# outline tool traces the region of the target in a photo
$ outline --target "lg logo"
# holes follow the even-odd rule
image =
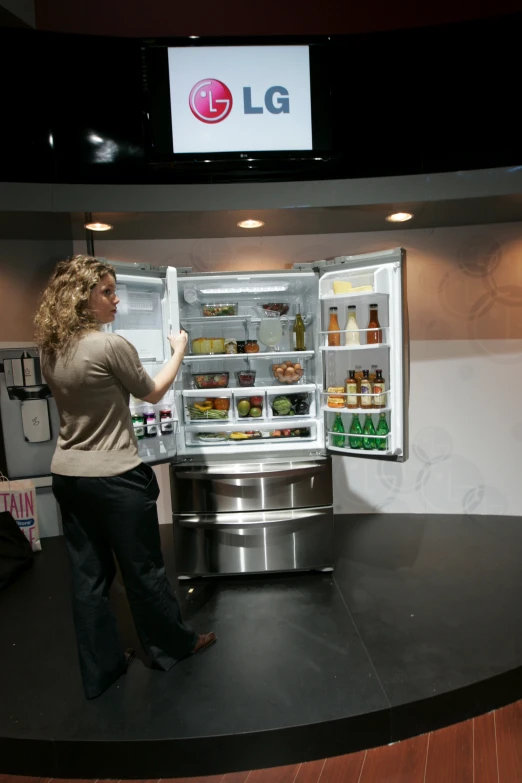
[[[190,108],[194,116],[199,120],[206,123],[214,123],[221,122],[230,114],[233,104],[233,98],[230,89],[221,81],[214,79],[205,79],[197,83],[190,92],[189,101]],[[288,89],[280,86],[273,86],[265,91],[264,102],[267,111],[272,114],[288,114],[290,110]],[[252,102],[252,87],[243,87],[243,106],[244,114],[262,114],[264,110],[263,106],[254,106]]]
[[[192,88],[189,98],[189,105],[194,116],[201,121],[207,123],[215,123],[224,120],[229,114],[232,108],[233,102],[232,95],[229,89],[223,82],[213,79],[207,79],[199,82]]]

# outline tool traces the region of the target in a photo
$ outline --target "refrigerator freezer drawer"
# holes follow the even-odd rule
[[[171,465],[171,493],[174,514],[199,514],[260,511],[274,509],[292,509],[332,505],[332,487],[331,460],[327,458],[317,460],[275,463],[240,463],[189,467],[178,465]]]
[[[174,539],[177,572],[180,577],[207,575],[276,572],[297,570],[328,569],[333,568],[333,510],[331,506],[321,508],[229,514],[201,515],[196,514],[174,515]]]

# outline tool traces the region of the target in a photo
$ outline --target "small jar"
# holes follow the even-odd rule
[[[226,339],[225,342],[225,353],[228,354],[237,354],[238,352],[237,341],[234,339]]]
[[[156,415],[153,411],[145,413],[145,433],[146,437],[153,437],[157,436],[158,432],[158,427],[156,421]]]
[[[145,426],[144,419],[143,415],[139,414],[134,414],[132,417],[132,421],[136,438],[139,440],[143,439],[145,436]]]
[[[245,353],[245,347],[246,343],[247,342],[238,340],[237,342],[236,340],[237,349],[237,353]]]
[[[260,350],[257,340],[247,340],[246,342],[245,349],[245,353],[258,353]]]
[[[172,412],[167,409],[160,411],[160,429],[162,434],[168,434],[172,433],[174,428],[172,418]]]

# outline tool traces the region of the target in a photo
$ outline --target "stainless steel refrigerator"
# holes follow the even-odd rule
[[[174,540],[180,577],[294,570],[332,570],[334,563],[331,458],[405,460],[408,455],[408,329],[405,274],[405,250],[397,249],[300,265],[288,270],[270,272],[197,274],[187,270],[118,267],[119,314],[111,328],[134,343],[147,370],[154,376],[170,354],[167,333],[183,328],[189,333],[189,348],[173,389],[154,410],[133,399],[131,408],[140,437],[140,453],[145,462],[170,462]],[[350,370],[375,376],[377,368],[384,377],[384,387],[363,397],[347,395],[346,380]],[[296,350],[294,328],[298,314],[303,319],[305,345]],[[371,419],[374,433],[349,434],[356,414],[362,426]],[[331,307],[337,307],[338,341],[329,330]],[[357,334],[346,332],[348,307],[357,324]],[[371,307],[378,310],[379,328],[368,328]],[[147,412],[151,428],[142,423]]]

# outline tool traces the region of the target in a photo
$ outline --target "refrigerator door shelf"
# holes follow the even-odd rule
[[[319,283],[319,306],[321,310],[321,342],[326,341],[330,307],[343,303],[338,310],[339,329],[344,343],[343,327],[347,324],[347,305],[356,305],[358,326],[365,326],[369,322],[370,304],[378,304],[379,320],[384,342],[375,345],[319,346],[323,364],[323,388],[321,396],[327,452],[337,455],[404,461],[408,456],[409,351],[409,342],[406,291],[405,253],[401,247],[390,250],[356,256],[341,257],[321,267]],[[345,414],[358,412],[377,414],[384,409],[353,410],[329,408],[327,404],[327,388],[345,387],[347,374],[351,370],[373,369],[372,367],[382,370],[386,385],[386,407],[389,430],[386,450],[358,450],[332,447],[332,422],[328,415],[339,411]],[[344,290],[350,283],[353,287],[372,286],[374,291],[334,294],[336,283],[342,283]],[[360,329],[362,341],[367,329]]]
[[[345,407],[338,408],[329,406],[325,404],[321,406],[321,410],[325,412],[334,414],[338,413],[351,415],[356,414],[372,414],[378,415],[383,412],[389,412],[391,409],[391,407],[376,408],[372,408],[368,409],[364,408],[349,409]]]
[[[179,332],[177,272],[175,268],[143,270],[120,264],[118,268],[117,283],[121,301],[117,317],[109,329],[121,335],[134,345],[147,372],[153,377],[157,374],[172,352],[168,338],[169,334]],[[175,391],[171,389],[158,404],[153,407],[157,415],[157,435],[138,440],[138,451],[141,459],[150,464],[158,464],[171,461],[177,456],[177,443],[179,434],[178,417],[178,400]],[[162,433],[159,412],[163,408],[172,410],[172,431]],[[150,408],[149,404],[132,399],[132,412],[142,413]]]
[[[180,579],[206,575],[282,572],[297,570],[332,570],[334,562],[333,541],[333,510],[331,506],[310,508],[284,509],[246,513],[230,513],[173,515],[176,564]]]
[[[363,351],[372,350],[377,350],[383,348],[388,348],[391,346],[386,342],[382,342],[378,344],[372,344],[368,345],[364,344],[359,345],[335,346],[320,346],[320,351],[331,352]],[[329,334],[327,333],[321,333],[324,334]]]
[[[351,448],[349,444],[350,433],[341,436],[345,438],[345,446],[341,447],[333,445],[333,438],[337,438],[341,437],[339,433],[329,431],[326,433],[329,438],[328,450],[332,452],[341,455],[352,454],[361,457],[368,457],[380,455],[394,456],[392,450],[388,447],[391,434],[390,432],[387,436],[378,435],[380,436],[361,435],[357,436],[362,440],[366,438],[376,440],[386,438],[388,442],[385,450],[368,449],[361,448],[355,449]],[[395,456],[400,456],[400,454],[396,454]]]

